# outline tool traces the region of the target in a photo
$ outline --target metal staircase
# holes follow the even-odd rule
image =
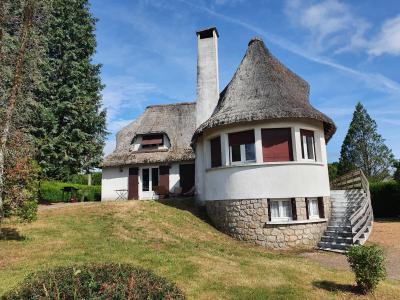
[[[357,170],[340,177],[331,183],[331,216],[327,228],[318,245],[319,249],[338,252],[345,252],[350,247],[355,244],[364,244],[367,240],[372,230],[373,222],[373,213],[371,203],[369,188],[369,184],[367,179],[361,170]]]

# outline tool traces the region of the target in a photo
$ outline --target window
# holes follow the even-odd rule
[[[303,159],[312,160],[316,160],[315,151],[314,131],[305,130],[301,129],[300,131],[301,135],[301,141],[302,157]]]
[[[306,198],[307,215],[308,219],[312,219],[325,218],[324,206],[323,199],[322,197],[316,198],[318,197],[313,197],[311,198]]]
[[[156,148],[161,145],[163,145],[163,135],[161,134],[154,134],[150,135],[143,135],[142,138],[141,147],[144,148],[152,148],[156,147]]]
[[[159,185],[159,169],[157,168],[153,168],[151,169],[152,171],[152,188],[154,191],[154,187]]]
[[[222,165],[221,152],[221,140],[220,136],[219,136],[210,140],[211,159],[211,167],[218,167]]]
[[[274,162],[293,161],[293,152],[292,145],[291,128],[274,128],[272,129],[262,129],[261,132],[262,137],[263,159],[264,162]]]
[[[309,219],[315,219],[319,218],[318,200],[317,198],[308,198],[308,205]]]
[[[229,138],[229,142],[230,162],[233,164],[250,162],[254,162],[256,160],[255,153],[255,142],[254,133],[253,129],[248,131],[245,131],[233,133],[230,133],[228,137]]]
[[[292,199],[271,199],[270,201],[269,199],[270,217],[271,221],[289,221],[293,219],[292,216],[293,216],[292,209]]]
[[[149,191],[149,169],[147,168],[143,169],[142,170],[142,191]]]

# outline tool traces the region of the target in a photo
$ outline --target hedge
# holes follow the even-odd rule
[[[63,299],[89,299],[142,300],[140,299],[157,300],[168,299],[172,300],[177,299],[184,300],[185,296],[181,290],[174,284],[161,277],[157,276],[152,272],[126,264],[88,264],[86,265],[80,265],[64,267],[60,267],[51,270],[38,272],[27,277],[18,287],[1,298],[5,300],[36,299],[46,299],[50,300]]]
[[[101,197],[101,186],[94,185],[92,186],[76,184],[66,182],[50,181],[43,181],[40,185],[40,200],[46,202],[54,203],[59,202],[63,202],[63,195],[62,188],[68,186],[74,187],[78,189],[77,194],[77,201],[100,201]],[[64,198],[64,202],[69,201],[69,194],[65,192]]]
[[[62,181],[68,182],[76,184],[87,185],[88,181],[88,175],[86,174],[74,174],[76,175],[72,175],[66,178],[63,178]],[[92,178],[92,185],[101,185],[102,173],[100,172],[95,172],[91,174]]]
[[[400,183],[393,181],[389,181],[387,182],[380,182],[370,183],[371,200],[373,208],[374,216],[380,218],[391,218],[400,216]]]

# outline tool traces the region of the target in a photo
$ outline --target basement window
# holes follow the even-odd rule
[[[230,164],[240,164],[252,162],[256,161],[255,149],[255,145],[254,130],[249,130],[247,131],[238,132],[234,133],[230,133],[228,136],[229,140],[229,144]]]
[[[292,204],[292,200],[290,199],[270,199],[269,202],[270,215],[270,219],[272,222],[277,221],[290,221],[293,219]]]

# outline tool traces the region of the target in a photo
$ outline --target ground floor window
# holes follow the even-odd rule
[[[289,221],[293,219],[292,210],[292,200],[290,199],[270,199],[269,201],[271,221]]]

